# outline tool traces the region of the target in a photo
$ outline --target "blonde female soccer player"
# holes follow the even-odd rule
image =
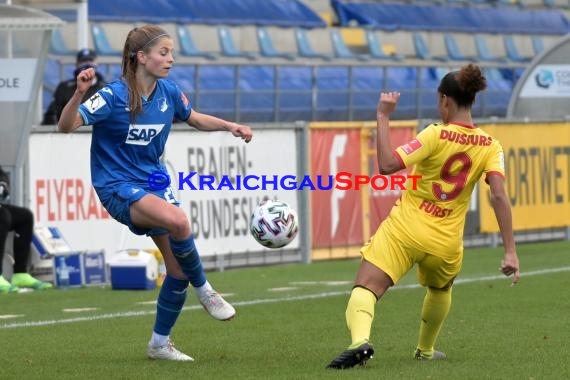
[[[394,110],[401,94],[395,92],[381,93],[377,111],[377,158],[381,174],[390,174],[415,164],[414,174],[421,175],[417,190],[406,190],[369,242],[361,249],[362,259],[346,310],[346,319],[353,343],[329,364],[328,368],[343,369],[365,364],[374,354],[374,349],[369,340],[376,302],[416,264],[419,283],[427,289],[420,317],[420,331],[414,358],[421,360],[442,359],[447,355],[434,349],[438,335],[450,309],[453,283],[461,268],[463,256],[463,232],[466,214],[474,186],[483,175],[490,188],[492,205],[502,234],[504,254],[500,267],[501,272],[512,277],[515,284],[520,278],[519,263],[514,242],[510,204],[505,190],[503,150],[499,142],[474,125],[471,113],[476,94],[486,88],[486,79],[478,66],[470,64],[443,76],[438,89],[438,105],[441,122],[432,124],[418,134],[416,138],[394,150],[390,149],[389,116]]]
[[[172,38],[159,26],[146,25],[130,30],[124,45],[122,61],[122,78],[104,87],[82,104],[82,98],[97,73],[91,68],[80,72],[77,77],[77,90],[62,112],[58,125],[61,132],[70,132],[83,125],[93,125],[91,149],[91,176],[93,185],[102,204],[113,218],[130,228],[134,234],[150,236],[162,253],[168,271],[158,297],[156,319],[147,352],[149,358],[180,361],[193,361],[191,357],[177,350],[170,341],[170,333],[185,303],[189,282],[193,286],[202,305],[217,320],[230,320],[235,314],[235,309],[218,294],[207,281],[186,214],[181,210],[170,186],[160,190],[151,185],[151,176],[156,172],[168,173],[161,159],[174,117],[202,131],[227,131],[248,143],[252,138],[252,130],[248,127],[194,111],[186,96],[173,81],[166,79],[174,63]]]

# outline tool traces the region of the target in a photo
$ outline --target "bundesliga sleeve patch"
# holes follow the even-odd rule
[[[106,101],[97,93],[84,102],[84,104],[88,111],[92,114],[106,105]]]
[[[409,142],[401,146],[401,149],[407,154],[405,155],[409,155],[416,151],[422,147],[422,145],[420,141],[416,139],[414,139]]]

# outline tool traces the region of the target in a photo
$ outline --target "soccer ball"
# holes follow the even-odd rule
[[[250,223],[250,231],[255,240],[265,247],[272,248],[280,248],[285,246],[291,242],[296,236],[298,231],[298,219],[296,211],[290,207],[288,203],[278,200],[272,200],[266,199],[257,205],[251,216]]]

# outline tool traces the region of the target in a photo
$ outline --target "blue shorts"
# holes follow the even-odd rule
[[[134,234],[139,235],[155,236],[168,233],[167,230],[160,228],[149,228],[137,227],[132,223],[130,215],[130,206],[135,202],[139,200],[148,194],[153,194],[161,198],[174,205],[179,206],[179,202],[175,199],[173,191],[170,187],[166,189],[158,191],[150,191],[136,185],[126,184],[122,184],[110,191],[106,189],[103,191],[96,191],[102,204],[110,215],[116,220],[122,224],[127,226]]]

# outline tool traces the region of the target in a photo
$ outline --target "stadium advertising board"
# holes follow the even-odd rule
[[[255,175],[280,176],[297,174],[297,158],[295,132],[291,130],[257,130],[251,144],[246,144],[228,134],[218,133],[198,133],[191,131],[173,131],[168,141],[165,154],[165,162],[173,180],[174,194],[189,217],[192,229],[196,235],[197,244],[203,256],[250,251],[266,250],[249,235],[248,225],[251,212],[258,201],[265,197],[278,198],[297,208],[297,191],[279,188],[274,191],[271,184],[257,190],[204,189],[193,190],[186,185],[179,189],[178,182],[178,173],[195,172],[216,177],[225,176],[234,180],[236,176]],[[91,135],[87,133],[63,134],[43,134],[32,134],[30,138],[29,161],[30,207],[35,213],[37,225],[58,227],[73,250],[89,250],[104,249],[108,253],[131,248],[148,249],[155,248],[151,238],[134,236],[128,229],[112,219],[101,205],[91,185],[89,158]],[[300,240],[296,238],[287,248],[297,248]]]
[[[357,256],[361,245],[370,238],[381,222],[388,214],[392,206],[402,192],[396,188],[375,189],[370,183],[357,189],[344,190],[334,187],[328,190],[318,190],[311,193],[312,242],[314,259]],[[310,123],[310,137],[311,145],[310,160],[312,177],[331,175],[341,172],[359,173],[370,176],[378,174],[376,155],[375,123],[364,123],[348,122],[330,123]],[[417,125],[416,121],[393,122],[391,130],[391,141],[394,148],[413,139]],[[405,175],[409,170],[394,175]]]
[[[37,61],[36,59],[0,59],[0,102],[25,102],[30,100],[34,77],[33,73],[35,73]]]
[[[357,245],[362,243],[363,234],[362,209],[360,194],[360,190],[342,190],[335,188],[329,190],[319,190],[311,193],[311,199],[312,239],[314,248],[337,246]],[[311,143],[311,176],[335,174],[339,172],[361,173],[361,152],[360,129],[317,129],[311,131],[310,139]]]
[[[524,84],[521,90],[520,95],[521,98],[547,98],[570,97],[570,65],[538,65],[533,70]]]
[[[483,129],[501,142],[504,152],[506,183],[513,214],[513,226],[515,230],[522,230],[570,226],[570,125],[566,123],[543,123],[539,124],[503,124],[479,125]],[[489,187],[482,182],[479,187],[480,220],[482,232],[490,233],[499,231],[489,200]]]
[[[197,133],[189,131],[177,131],[169,138],[166,149],[166,162],[172,178],[176,180],[174,186],[177,197],[190,220],[190,226],[197,239],[197,244],[203,256],[217,253],[226,253],[265,250],[250,236],[249,225],[251,213],[256,205],[265,197],[286,201],[292,208],[297,209],[297,191],[284,189],[269,182],[290,175],[297,176],[297,154],[295,134],[294,130],[255,130],[253,140],[247,144],[227,133]],[[227,186],[213,186],[217,190],[212,190],[207,186],[203,186],[204,190],[193,190],[185,183],[180,186],[178,173],[184,173],[183,179],[190,173],[197,173],[191,180],[197,189],[201,186],[198,177],[204,178],[213,177],[217,185],[225,175],[233,184],[250,176],[254,176],[249,183],[251,188],[260,187],[252,191],[244,187],[232,190]],[[297,248],[301,239],[296,239],[286,248]],[[262,178],[267,179],[265,185]]]

